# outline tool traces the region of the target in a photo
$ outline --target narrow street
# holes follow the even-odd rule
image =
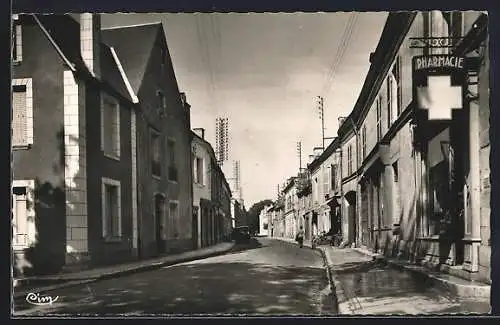
[[[246,248],[225,255],[172,266],[153,271],[98,282],[83,286],[62,289],[51,292],[39,292],[40,296],[49,295],[54,298],[58,296],[57,301],[50,305],[40,306],[29,305],[23,298],[15,301],[14,316],[50,315],[59,314],[82,315],[89,314],[101,316],[123,314],[131,315],[164,314],[287,314],[335,314],[333,299],[331,297],[322,258],[319,252],[306,248],[300,249],[296,245],[266,238],[259,238]]]

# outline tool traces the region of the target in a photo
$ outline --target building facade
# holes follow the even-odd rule
[[[101,30],[99,15],[87,14],[65,15],[19,15],[14,17],[13,86],[13,247],[17,274],[58,272],[64,267],[86,267],[119,262],[192,248],[191,217],[192,195],[189,118],[189,106],[178,90],[162,26],[158,24]],[[130,38],[142,43],[130,51]]]
[[[136,98],[136,103],[139,109],[133,120],[131,131],[135,130],[136,138],[134,142],[135,181],[133,186],[137,189],[132,201],[137,200],[136,234],[135,241],[140,258],[190,250],[195,246],[192,237],[192,185],[190,107],[184,94],[179,91],[162,23],[147,24],[114,28],[102,29],[102,40],[114,49],[115,55],[120,58],[121,70],[127,80],[127,88]],[[130,46],[130,39],[134,39],[134,47]]]
[[[339,133],[342,152],[342,198],[343,229],[352,243],[388,255],[403,258],[469,279],[490,282],[490,257],[491,253],[489,191],[489,64],[487,34],[487,15],[477,12],[447,12],[433,11],[414,13],[390,13],[376,50],[370,57],[371,65],[359,97],[351,113],[340,126]],[[436,57],[436,64],[444,64],[448,61],[465,62],[454,67],[464,69],[467,77],[465,89],[462,95],[451,92],[439,96],[454,101],[446,116],[435,118],[435,108],[425,110],[419,96],[421,89],[412,76],[418,68],[415,58],[431,58]],[[456,42],[449,47],[410,46],[416,38],[424,39],[429,37],[454,38]]]
[[[126,90],[126,80],[120,72],[120,62],[113,52],[113,48],[101,42],[99,15],[81,14],[73,18],[67,15],[19,15],[14,18],[15,46],[12,87],[13,91],[13,181],[12,185],[13,203],[13,243],[15,272],[19,275],[59,272],[64,267],[101,264],[132,259],[136,255],[133,244],[134,230],[133,177],[132,117],[136,109],[133,96]]]

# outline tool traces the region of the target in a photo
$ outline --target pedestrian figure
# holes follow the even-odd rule
[[[297,234],[296,239],[298,242],[301,249],[303,246],[304,234],[305,236],[303,229],[302,225],[301,227],[300,225],[300,229]]]

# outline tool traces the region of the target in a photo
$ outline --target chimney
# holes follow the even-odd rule
[[[101,18],[99,14],[85,13],[79,14],[80,32],[80,47],[82,59],[91,73],[95,76],[99,78],[101,74],[100,71],[100,54],[101,32]]]
[[[371,52],[369,55],[369,62],[372,63],[374,62],[375,56],[375,52]]]
[[[346,118],[347,117],[339,117],[338,119],[339,127],[343,124]]]
[[[185,107],[185,106],[187,102],[186,94],[183,92],[181,92],[180,95],[181,102],[183,107]]]
[[[312,163],[315,158],[315,155],[309,155],[309,164]]]
[[[323,150],[323,148],[321,147],[314,147],[313,150],[313,155],[316,157],[320,156],[322,154]]]
[[[193,132],[203,139],[205,139],[204,137],[205,133],[205,129],[203,128],[195,128],[194,127]]]

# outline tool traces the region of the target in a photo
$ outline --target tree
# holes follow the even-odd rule
[[[252,205],[252,207],[248,210],[247,215],[248,224],[250,232],[258,232],[259,230],[259,217],[260,213],[264,208],[265,206],[273,204],[272,200],[266,199],[261,201],[260,201]]]

